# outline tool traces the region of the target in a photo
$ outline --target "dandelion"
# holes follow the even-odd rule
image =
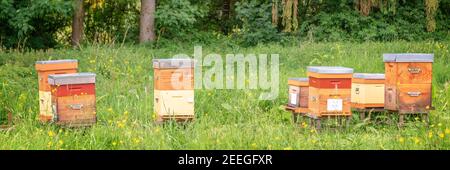
[[[403,144],[405,140],[403,137],[400,137],[399,139],[399,143]]]
[[[315,129],[311,129],[310,131],[311,133],[315,133],[317,131]]]
[[[121,122],[118,122],[117,125],[119,128],[124,128],[125,126],[125,124]]]
[[[139,144],[141,142],[140,139],[136,138],[133,138],[134,145],[135,144]]]
[[[439,133],[438,135],[442,140],[445,136],[445,134],[443,133]]]
[[[49,131],[48,134],[49,137],[53,137],[55,135],[53,131]]]
[[[64,144],[63,140],[59,140],[58,143],[59,145],[63,145]]]
[[[47,144],[47,148],[48,146],[50,148],[53,144],[50,140]]]
[[[430,131],[428,134],[428,138],[432,138],[433,134],[434,133]]]
[[[256,149],[257,145],[256,143],[252,143],[251,145],[254,149],[255,147]]]
[[[309,125],[305,122],[302,122],[301,126],[304,128],[307,128],[308,126]]]
[[[117,142],[113,141],[115,142],[112,142],[112,145],[115,146],[117,145]]]
[[[415,144],[419,144],[420,143],[420,139],[416,137],[414,137],[414,142]]]
[[[269,144],[268,147],[269,150],[272,149],[272,145]]]
[[[445,129],[445,134],[450,134],[450,129]]]
[[[130,112],[126,111],[125,110],[124,115],[128,115],[129,113]]]

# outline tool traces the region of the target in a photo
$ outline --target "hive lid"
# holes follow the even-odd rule
[[[434,54],[416,53],[400,53],[398,54],[383,54],[383,58],[384,62],[434,62]]]
[[[153,59],[153,67],[156,68],[193,68],[194,66],[194,60],[192,59]]]
[[[307,69],[310,72],[325,74],[349,74],[353,73],[353,69],[351,68],[343,67],[339,67],[321,66],[308,66]]]
[[[58,85],[77,84],[90,84],[95,83],[96,78],[95,80],[96,74],[94,73],[74,73],[70,74],[57,74],[49,75],[48,78],[48,83],[52,85]]]
[[[288,78],[288,80],[296,81],[303,82],[308,82],[309,80],[309,78]]]
[[[377,73],[354,73],[353,76],[353,78],[367,79],[380,80],[384,80],[385,78],[385,74]]]
[[[52,60],[40,61],[36,61],[36,64],[54,64],[69,63],[75,63],[79,62],[75,59],[66,59],[62,60]]]

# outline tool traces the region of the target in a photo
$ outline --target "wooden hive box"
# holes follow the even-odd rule
[[[308,106],[309,80],[308,78],[289,78],[288,81],[289,90],[288,91],[288,100],[287,109],[293,111],[297,113],[307,113],[308,111]]]
[[[384,108],[384,90],[385,76],[384,74],[362,73],[354,73],[352,81],[352,85],[351,98],[352,108],[364,109],[373,108]]]
[[[193,90],[194,84],[194,61],[190,59],[153,59],[154,77],[154,90]]]
[[[432,64],[434,60],[434,54],[404,53],[402,54],[384,54],[383,56],[385,64],[385,73],[386,77],[385,86],[385,109],[387,110],[396,111],[402,114],[413,113],[428,113],[432,106]]]
[[[353,68],[339,67],[315,66],[311,66],[307,68],[308,72],[309,82],[309,94],[308,103],[309,111],[308,116],[315,118],[319,118],[325,116],[351,116],[351,83],[353,71]]]
[[[159,122],[172,119],[179,121],[191,120],[195,118],[194,105],[194,60],[188,59],[153,59],[154,75],[154,111],[156,114],[156,120]]]
[[[96,101],[95,78],[96,75],[93,73],[76,73],[72,74],[49,75],[49,79],[48,81],[51,86],[52,104],[53,116],[53,120],[56,124],[71,127],[90,126],[96,123]]]
[[[48,122],[52,120],[53,116],[51,106],[51,97],[50,86],[48,83],[48,75],[53,74],[61,74],[76,73],[78,66],[78,60],[51,60],[49,61],[38,61],[35,63],[35,67],[38,73],[39,89],[39,104],[40,110],[39,117],[40,121],[44,122]]]

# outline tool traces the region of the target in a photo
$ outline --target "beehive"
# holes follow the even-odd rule
[[[315,118],[319,118],[325,116],[351,116],[351,109],[350,111],[351,103],[351,83],[353,71],[353,68],[339,67],[311,66],[307,68],[308,72],[309,82],[309,94],[308,103],[309,111],[308,116]]]
[[[366,109],[371,108],[384,108],[384,90],[385,76],[384,74],[362,73],[354,73],[352,81],[352,85],[351,98],[352,108]]]
[[[180,120],[190,120],[195,117],[194,110],[194,61],[190,59],[153,59],[154,75],[154,111],[156,114],[156,118],[158,122],[171,119]]]
[[[309,79],[307,78],[289,78],[288,81],[289,90],[288,91],[288,100],[287,109],[295,112],[302,113],[307,113],[308,111],[308,99],[309,87],[308,89]]]
[[[60,74],[75,73],[77,72],[78,64],[77,60],[51,60],[49,61],[36,61],[35,67],[38,73],[39,89],[39,105],[40,109],[39,118],[42,122],[48,122],[52,120],[51,97],[50,86],[48,83],[48,75],[53,74]]]
[[[430,108],[432,108],[432,65],[434,58],[433,54],[404,53],[402,54],[384,54],[385,70],[386,79],[385,82],[385,110],[397,111],[400,113],[428,113]]]
[[[73,127],[86,126],[90,126],[96,123],[96,101],[95,78],[96,75],[93,73],[74,73],[72,74],[50,75],[48,81],[51,86],[51,93],[53,117],[53,120],[56,124],[61,125]]]

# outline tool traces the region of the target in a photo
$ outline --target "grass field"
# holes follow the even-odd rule
[[[203,54],[216,53],[224,55],[228,53],[255,53],[280,53],[280,96],[274,101],[261,101],[257,99],[260,91],[250,90],[196,90],[195,97],[196,121],[185,125],[170,123],[163,126],[154,124],[153,103],[152,58],[168,58],[179,53],[193,54],[194,50],[192,45],[171,46],[157,49],[141,46],[95,46],[85,47],[80,50],[64,49],[20,53],[6,50],[0,51],[0,103],[3,115],[9,109],[14,115],[14,128],[7,131],[0,131],[0,149],[275,149],[411,149],[450,149],[450,47],[449,42],[393,42],[385,43],[370,42],[366,43],[304,43],[287,46],[275,45],[265,45],[249,48],[241,48],[234,46],[220,44],[203,46]],[[433,77],[433,104],[437,109],[431,112],[431,123],[429,127],[424,126],[420,121],[410,120],[404,128],[399,129],[396,125],[384,123],[375,124],[360,120],[358,116],[353,116],[352,122],[349,128],[340,130],[325,129],[318,134],[304,119],[298,124],[292,124],[290,113],[285,111],[282,106],[287,102],[287,77],[304,77],[307,65],[335,65],[351,67],[357,72],[385,72],[381,54],[398,52],[435,53],[435,59]],[[35,60],[59,59],[74,58],[79,60],[80,72],[97,72],[97,106],[98,122],[94,127],[86,129],[66,129],[51,125],[40,124],[38,120],[38,83],[34,65]],[[396,120],[397,116],[380,116],[380,118]]]

